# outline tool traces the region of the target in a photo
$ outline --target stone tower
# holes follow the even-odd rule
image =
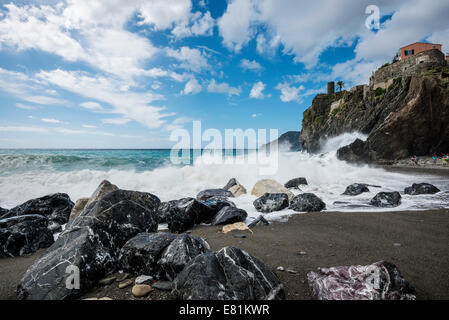
[[[335,85],[334,81],[330,81],[332,82],[328,82],[328,94],[334,94],[335,92]]]

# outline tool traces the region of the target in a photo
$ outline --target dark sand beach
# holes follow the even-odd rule
[[[267,226],[259,225],[253,228],[253,234],[247,231],[234,231],[227,234],[220,233],[221,227],[199,226],[192,230],[192,234],[206,238],[214,251],[226,246],[235,246],[244,249],[260,259],[276,272],[285,287],[287,299],[312,299],[306,279],[307,272],[322,267],[357,264],[367,264],[382,260],[386,260],[395,263],[405,277],[416,289],[417,298],[421,300],[430,299],[449,299],[449,210],[414,211],[371,213],[366,212],[354,213],[327,212],[292,215],[287,222],[275,222]],[[40,253],[25,257],[0,259],[0,299],[15,299],[15,286],[27,268]],[[92,293],[86,294],[85,297],[109,297],[115,299],[132,299],[131,288],[117,289],[117,282],[111,285],[95,289]],[[154,290],[147,299],[166,299],[170,296],[165,292]],[[283,266],[286,271],[276,271],[277,266]],[[234,237],[236,234],[245,235],[244,239]],[[286,272],[290,268],[297,273]]]

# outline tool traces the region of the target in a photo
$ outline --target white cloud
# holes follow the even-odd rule
[[[302,86],[302,85],[298,87],[292,86],[287,83],[279,83],[276,87],[279,91],[280,89],[281,93],[280,99],[284,102],[299,101],[299,92],[303,90],[304,90],[304,86]]]
[[[142,20],[141,24],[145,24],[152,25],[157,30],[167,29],[171,27],[175,24],[180,23],[188,19],[191,9],[191,0],[153,0],[151,1],[145,1],[140,10],[140,16]]]
[[[41,71],[37,76],[39,79],[80,95],[86,98],[91,99],[105,103],[113,107],[109,112],[121,115],[124,118],[136,121],[143,124],[149,128],[157,128],[161,126],[165,123],[164,117],[173,115],[171,113],[163,114],[162,111],[166,108],[151,106],[152,101],[163,99],[161,95],[145,92],[141,93],[128,90],[122,81],[117,79],[107,78],[100,76],[93,76],[87,73],[82,72],[66,71],[59,69],[51,71]]]
[[[241,92],[241,88],[239,87],[233,87],[231,86],[227,83],[218,83],[213,79],[212,79],[209,84],[207,88],[208,93],[209,92],[216,93],[223,93],[229,95],[227,96],[231,96],[235,95],[239,96]]]
[[[256,8],[256,2],[251,0],[234,0],[228,3],[226,11],[221,18],[219,18],[217,22],[220,34],[223,38],[223,44],[232,51],[239,52],[251,39],[255,31],[251,29],[251,25],[257,17]]]
[[[38,127],[18,126],[0,126],[0,132],[16,132],[35,133],[46,133],[50,130],[49,129],[40,127]]]
[[[257,61],[253,60],[251,61],[247,59],[242,59],[240,65],[243,69],[253,71],[255,72],[259,72],[263,70],[264,69]]]
[[[262,114],[260,113],[256,113],[258,114],[252,114],[251,116],[252,118],[256,118],[262,116]]]
[[[85,102],[80,104],[81,107],[88,109],[92,111],[101,112],[105,112],[105,110],[99,103],[95,102]]]
[[[102,119],[101,121],[106,124],[123,125],[128,123],[129,121],[130,123],[130,119],[122,118],[110,118],[106,119]]]
[[[258,81],[258,82],[254,84],[250,92],[250,95],[248,95],[252,98],[259,99],[263,99],[266,97],[272,96],[270,95],[265,95],[263,92],[266,86],[262,81]]]
[[[83,124],[82,127],[85,128],[90,129],[97,128],[97,126],[85,124]]]
[[[184,89],[183,89],[181,93],[185,95],[191,94],[195,94],[201,92],[202,88],[202,87],[196,79],[190,79],[186,84]]]
[[[196,72],[199,72],[205,69],[209,69],[210,67],[208,63],[207,59],[200,50],[193,48],[194,49],[184,46],[177,50],[168,47],[166,51],[168,56],[173,58],[181,62],[179,67]]]
[[[62,100],[51,97],[45,96],[27,96],[29,97],[24,97],[23,99],[29,102],[31,102],[37,104],[45,105],[60,104],[64,104],[64,101]]]
[[[172,34],[174,34],[177,38],[181,38],[195,36],[209,36],[213,35],[213,29],[215,25],[215,20],[211,16],[210,12],[208,11],[205,13],[197,12],[190,15],[189,19],[179,24],[172,30]]]
[[[43,122],[55,124],[60,124],[63,123],[59,120],[52,118],[42,118],[41,121]]]
[[[37,107],[29,105],[25,105],[20,103],[16,103],[15,106],[18,108],[26,110],[36,110],[37,108]]]

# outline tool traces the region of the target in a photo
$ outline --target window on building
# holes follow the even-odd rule
[[[413,55],[414,53],[414,49],[410,50],[405,50],[404,54],[406,55],[404,56]]]

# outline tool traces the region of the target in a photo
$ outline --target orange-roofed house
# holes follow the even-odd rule
[[[421,42],[418,42],[411,44],[404,47],[400,48],[401,58],[401,60],[403,60],[424,51],[435,49],[442,51],[442,45],[440,44],[425,43]]]

